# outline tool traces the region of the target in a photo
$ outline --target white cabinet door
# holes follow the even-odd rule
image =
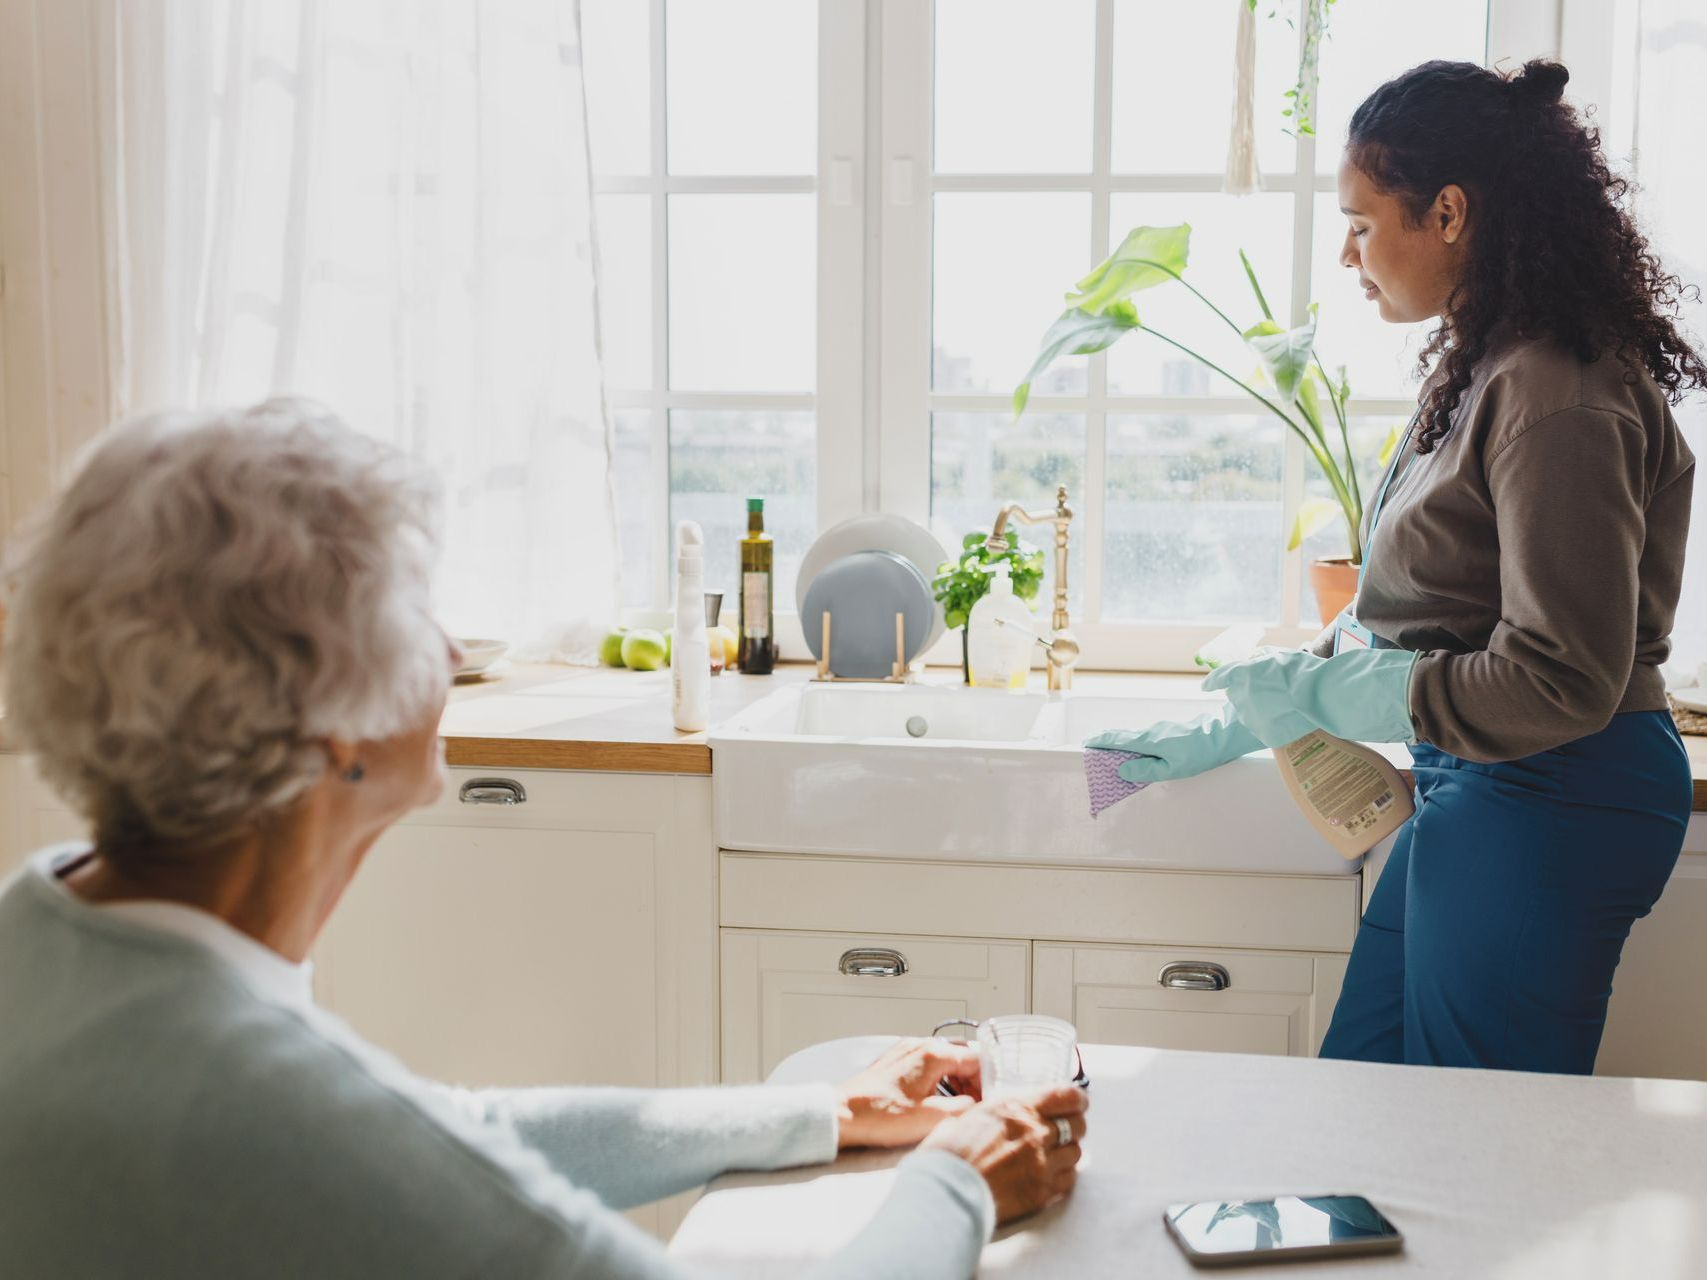
[[[1699,978],[1707,969],[1707,876],[1707,854],[1684,853],[1651,916],[1635,924],[1615,976],[1606,1028],[1596,1067],[1598,1075],[1707,1079],[1707,987]]]
[[[1033,1009],[1074,1022],[1081,1041],[1178,1049],[1311,1056],[1318,1050],[1343,979],[1348,957],[1340,954],[1295,954],[1198,948],[1184,949],[1084,946],[1039,942],[1034,944]]]
[[[731,1083],[761,1080],[789,1053],[824,1040],[857,1035],[927,1035],[935,1024],[953,1018],[977,1018],[1027,1010],[1029,945],[1024,941],[938,938],[898,935],[813,934],[727,929],[722,933],[723,1078]]]
[[[648,1087],[713,1083],[717,1075],[716,853],[711,834],[709,778],[456,769],[442,802],[398,824],[371,850],[317,947],[317,989],[321,1002],[424,1077],[474,1086],[586,1083]],[[626,1216],[666,1240],[693,1201],[690,1194],[633,1210]],[[521,785],[527,800],[515,805],[466,803],[461,788],[480,779]]]
[[[324,932],[316,954],[320,999],[362,1034],[426,1077],[474,1086],[582,1083],[634,1085],[705,1083],[715,1079],[715,852],[710,843],[708,785],[703,779],[513,771],[493,776],[521,787],[526,802],[512,805],[470,803],[458,798],[463,787],[488,775],[458,768],[442,802],[392,828],[371,851]]]

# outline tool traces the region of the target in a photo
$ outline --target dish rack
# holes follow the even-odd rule
[[[832,612],[826,608],[822,614],[820,654],[813,682],[838,683],[871,683],[910,684],[914,677],[906,662],[905,631],[905,615],[901,611],[895,614],[896,657],[888,676],[865,677],[842,677],[834,674],[831,663],[832,645]]]

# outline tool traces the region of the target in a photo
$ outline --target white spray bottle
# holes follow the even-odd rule
[[[677,527],[677,589],[672,651],[672,709],[675,728],[687,732],[699,732],[708,728],[711,673],[708,636],[705,619],[704,540],[700,525],[686,520]]]

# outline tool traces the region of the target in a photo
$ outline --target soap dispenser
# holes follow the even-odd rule
[[[968,660],[971,682],[975,687],[1009,689],[1025,687],[1035,637],[1030,609],[1014,592],[1008,563],[996,560],[989,568],[990,579],[988,592],[974,604],[968,619]]]

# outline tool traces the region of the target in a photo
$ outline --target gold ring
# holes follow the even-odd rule
[[[1064,1147],[1071,1144],[1074,1140],[1070,1122],[1065,1117],[1056,1117],[1054,1121],[1056,1128],[1058,1147]]]

